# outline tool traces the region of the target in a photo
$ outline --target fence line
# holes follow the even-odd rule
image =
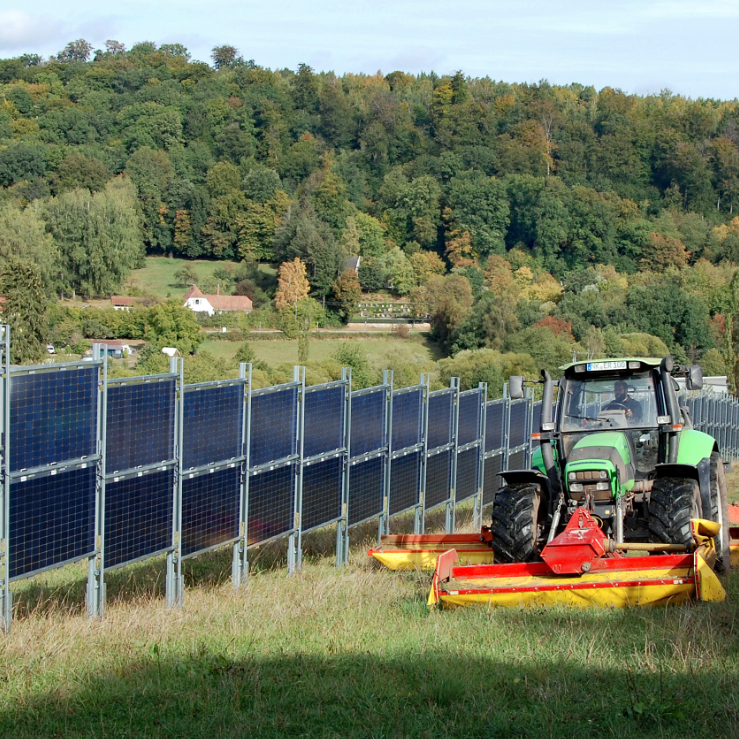
[[[105,572],[156,556],[166,556],[166,601],[169,606],[183,605],[182,561],[222,546],[232,546],[232,582],[237,589],[247,581],[249,549],[276,539],[287,539],[287,567],[290,574],[302,567],[302,534],[327,526],[336,526],[336,565],[347,563],[351,530],[374,520],[379,534],[389,533],[394,516],[412,514],[414,533],[423,533],[428,512],[443,508],[446,532],[455,531],[457,504],[472,500],[475,527],[481,525],[484,506],[492,504],[502,470],[529,467],[536,443],[531,430],[538,425],[540,406],[530,390],[525,399],[487,399],[487,385],[461,392],[458,378],[452,378],[449,388],[431,391],[429,375],[421,375],[418,385],[394,389],[392,371],[385,371],[381,385],[353,391],[350,369],[344,369],[340,381],[305,387],[305,368],[295,367],[291,383],[253,390],[250,365],[241,365],[238,379],[184,385],[182,359],[173,359],[168,374],[127,378],[108,378],[106,349],[96,345],[92,361],[11,368],[9,330],[3,330],[0,469],[0,613],[6,631],[13,620],[11,582],[82,560],[88,561],[87,613],[102,616],[105,605]],[[739,453],[739,401],[732,397],[692,393],[681,397],[697,427],[715,435],[727,460]]]

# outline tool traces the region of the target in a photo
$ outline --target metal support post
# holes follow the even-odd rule
[[[183,362],[181,358],[173,357],[170,361],[170,372],[177,374],[174,431],[174,452],[173,515],[172,548],[167,554],[166,591],[166,602],[169,607],[183,607],[182,569],[181,544],[182,516],[181,504],[182,494],[182,458],[183,436],[184,400],[184,373]]]
[[[379,517],[378,534],[378,542],[380,541],[380,537],[389,533],[389,503],[391,476],[392,438],[393,377],[393,370],[383,370],[383,382],[386,392],[386,403],[385,426],[384,432],[385,436],[385,447],[386,449],[384,471],[383,488],[383,510]]]
[[[503,389],[504,406],[503,429],[503,450],[501,471],[508,470],[509,458],[510,436],[511,406],[511,399],[509,395],[508,383],[506,382]]]
[[[421,428],[423,449],[421,458],[419,488],[419,497],[415,511],[414,524],[414,534],[423,534],[425,531],[425,505],[427,481],[428,446],[428,434],[430,391],[430,374],[421,374],[419,384],[423,386],[422,395],[422,409]]]
[[[252,369],[252,364],[240,363],[239,368],[239,377],[243,382],[242,421],[241,438],[241,453],[243,460],[241,464],[240,489],[239,538],[233,545],[232,576],[232,584],[234,589],[238,589],[245,585],[248,577],[248,520],[250,448]]]
[[[348,512],[350,489],[351,426],[351,409],[352,375],[351,368],[342,368],[342,379],[345,383],[344,420],[343,438],[344,442],[342,485],[341,517],[337,523],[336,556],[336,566],[343,566],[348,564],[349,554],[349,539]]]
[[[107,434],[107,388],[108,358],[106,345],[94,344],[93,349],[93,359],[101,362],[98,378],[97,428],[96,432],[98,460],[96,467],[95,520],[95,551],[88,561],[87,608],[88,618],[102,617],[104,615],[105,601],[104,562],[105,520],[105,478]]]
[[[298,391],[297,428],[296,438],[297,444],[297,460],[295,473],[294,502],[294,531],[289,535],[287,563],[288,574],[293,575],[302,568],[302,502],[303,480],[304,434],[305,398],[305,368],[300,366],[294,366],[293,381],[299,383]]]
[[[2,329],[2,437],[3,441],[2,454],[2,486],[0,504],[0,622],[6,634],[10,631],[12,623],[12,593],[10,589],[10,478],[10,388],[11,384],[10,361],[11,357],[10,336],[10,328],[7,324]]]
[[[455,532],[456,524],[456,489],[458,449],[459,410],[460,378],[452,377],[450,380],[450,386],[453,392],[452,421],[452,438],[450,478],[450,491],[449,500],[446,507],[445,526],[445,531],[450,534]]]
[[[473,517],[473,527],[480,530],[482,526],[482,514],[484,482],[485,450],[486,422],[487,383],[479,383],[480,395],[480,415],[478,429],[478,437],[479,441],[478,452],[478,461],[477,490],[474,498]]]

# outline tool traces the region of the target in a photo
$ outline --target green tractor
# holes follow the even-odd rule
[[[676,376],[685,377],[687,390],[700,389],[703,382],[701,366],[679,366],[669,356],[662,359],[629,358],[604,361],[580,361],[566,366],[557,384],[544,369],[540,429],[540,446],[532,457],[532,469],[501,472],[505,484],[495,495],[492,518],[493,547],[497,562],[535,562],[543,546],[563,530],[573,513],[583,506],[597,519],[605,534],[616,541],[691,545],[691,518],[704,518],[723,524],[717,545],[717,568],[729,568],[728,503],[724,465],[716,439],[693,428],[688,409],[679,405]],[[523,398],[525,377],[510,377],[510,397]]]

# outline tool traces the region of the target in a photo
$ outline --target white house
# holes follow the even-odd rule
[[[204,312],[211,316],[215,313],[230,312],[238,311],[248,313],[254,308],[251,299],[246,296],[236,296],[206,295],[201,292],[197,286],[193,285],[185,295],[183,307],[187,307],[196,312]]]

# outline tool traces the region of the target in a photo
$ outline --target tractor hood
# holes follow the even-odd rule
[[[593,432],[576,442],[567,459],[566,472],[589,469],[609,469],[618,474],[618,478],[622,487],[629,487],[634,478],[634,469],[628,439],[624,433],[615,431]]]

